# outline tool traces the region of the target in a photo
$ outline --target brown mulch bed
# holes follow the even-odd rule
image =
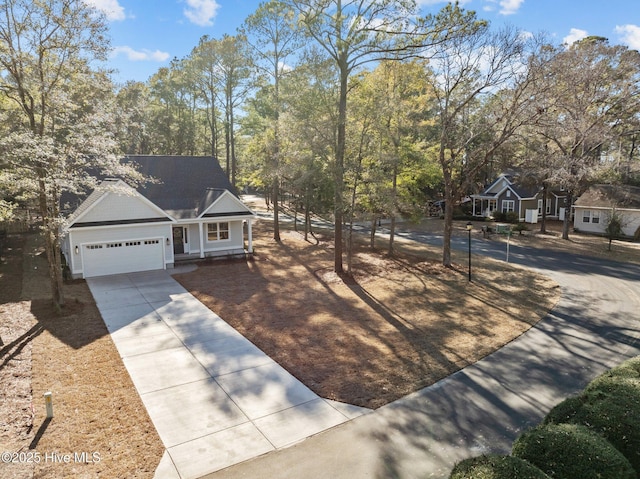
[[[254,260],[214,262],[202,265],[195,272],[175,276],[194,295],[322,397],[371,408],[376,408],[433,383],[463,367],[478,360],[522,334],[543,317],[559,298],[557,284],[537,274],[502,263],[474,257],[474,282],[467,282],[466,266],[449,269],[439,265],[440,250],[398,241],[397,254],[391,257],[358,243],[354,261],[354,277],[341,277],[332,272],[333,252],[331,238],[320,236],[318,244],[307,242],[296,232],[283,232],[281,244],[270,240],[269,225],[262,221],[254,230],[256,253]]]
[[[36,235],[12,236],[15,247],[6,251],[0,269],[0,334],[5,345],[0,356],[0,384],[2,388],[0,452],[26,453],[34,461],[38,452],[39,463],[2,465],[2,478],[59,477],[92,478],[152,477],[163,453],[164,448],[131,381],[101,318],[85,281],[76,281],[65,285],[66,305],[60,314],[51,305],[46,271],[47,267]],[[47,422],[43,394],[49,390],[53,395],[54,418]],[[54,453],[57,458],[70,455],[70,463],[53,462]]]

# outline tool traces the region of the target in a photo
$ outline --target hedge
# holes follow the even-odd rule
[[[601,436],[584,426],[575,424],[543,424],[525,433],[518,438],[513,445],[512,454],[533,464],[555,479],[636,479],[636,473],[627,459],[614,446]]]
[[[617,388],[611,384],[607,384],[609,393],[605,393],[595,390],[585,391],[582,395],[565,400],[552,409],[545,419],[544,424],[550,424],[569,423],[583,425],[600,434],[625,456],[636,472],[640,471],[640,395],[633,389],[624,384],[619,384]]]
[[[486,455],[467,459],[457,464],[450,474],[449,479],[549,479],[550,477],[538,468],[526,461],[517,457],[512,456],[490,455]]]

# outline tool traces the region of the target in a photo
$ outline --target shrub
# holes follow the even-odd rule
[[[507,212],[506,215],[505,221],[509,223],[517,223],[519,220],[519,214],[516,212],[510,211],[512,212]]]
[[[517,232],[521,235],[523,231],[529,231],[529,230],[528,226],[524,223],[518,222],[512,227],[512,231],[515,232]]]
[[[580,396],[569,398],[563,401],[553,408],[544,420],[544,424],[572,423],[586,426],[603,436],[627,458],[636,471],[640,473],[640,356],[626,361],[619,366],[600,375],[589,384]]]
[[[493,211],[492,214],[493,219],[497,222],[505,222],[506,220],[506,213],[501,212],[496,210],[497,211]]]
[[[512,456],[486,455],[467,459],[457,464],[452,471],[448,479],[511,479],[515,478],[522,479],[549,479],[549,476],[539,469],[525,460]]]
[[[521,435],[514,444],[512,454],[533,464],[549,475],[557,479],[633,479],[637,477],[634,470],[628,460],[603,437],[584,426],[575,424],[545,424],[537,427]]]

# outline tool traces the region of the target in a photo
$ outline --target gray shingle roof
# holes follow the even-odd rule
[[[194,218],[207,208],[226,190],[238,197],[238,193],[232,185],[216,159],[211,156],[170,156],[148,155],[127,155],[122,161],[135,163],[142,174],[158,181],[145,184],[136,188],[137,191],[176,219]],[[87,195],[81,196],[65,193],[60,203],[71,207],[66,210],[70,214],[79,206],[84,199],[91,196],[89,191]],[[105,181],[107,178],[98,174],[96,179]]]
[[[575,206],[586,207],[600,207],[609,208],[613,207],[624,208],[640,209],[640,187],[625,185],[593,185],[575,201]]]
[[[130,155],[125,159],[137,164],[142,174],[161,180],[156,183],[149,183],[136,189],[144,196],[158,206],[176,218],[195,218],[216,200],[223,191],[228,190],[237,197],[237,192],[233,187],[216,159],[209,156],[164,156]]]

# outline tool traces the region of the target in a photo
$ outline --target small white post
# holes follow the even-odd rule
[[[52,393],[50,392],[45,392],[44,395],[45,402],[46,408],[46,418],[51,419],[49,418],[53,418],[53,410],[52,397]]]

